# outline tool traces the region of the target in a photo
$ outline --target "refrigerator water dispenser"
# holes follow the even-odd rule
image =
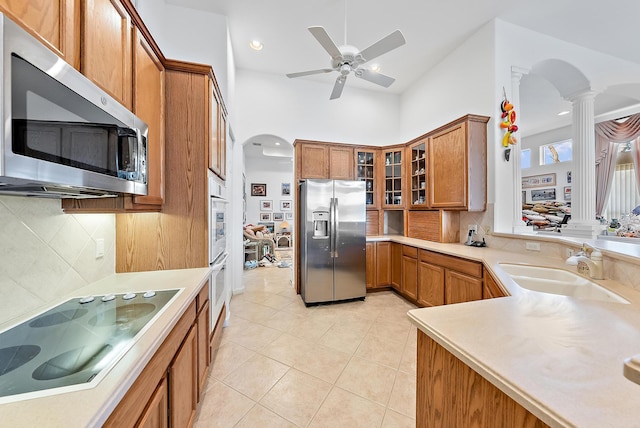
[[[316,239],[329,238],[329,211],[312,211],[313,231],[313,238]]]

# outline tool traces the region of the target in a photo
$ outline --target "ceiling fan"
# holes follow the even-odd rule
[[[405,44],[406,42],[400,30],[396,30],[368,47],[360,51],[353,46],[347,45],[345,40],[345,45],[338,47],[322,26],[314,26],[307,28],[331,57],[331,68],[327,68],[301,72],[287,74],[288,78],[293,78],[336,71],[340,73],[335,82],[330,98],[331,100],[340,98],[348,75],[352,72],[357,77],[388,88],[396,79],[360,66],[367,62]],[[346,22],[345,24],[345,36],[346,34]]]

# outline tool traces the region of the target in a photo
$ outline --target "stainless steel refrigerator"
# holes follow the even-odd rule
[[[344,180],[306,180],[300,184],[300,229],[301,295],[306,304],[337,301],[360,298],[364,299],[366,292],[366,233],[365,181]]]

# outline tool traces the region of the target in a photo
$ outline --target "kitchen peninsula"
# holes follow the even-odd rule
[[[418,327],[417,426],[494,426],[503,417],[504,426],[541,426],[618,427],[637,426],[640,414],[636,399],[639,386],[623,377],[624,359],[640,353],[640,292],[613,280],[603,280],[596,283],[628,300],[629,304],[609,303],[532,291],[519,287],[501,267],[500,263],[518,263],[572,270],[561,257],[541,256],[489,248],[475,248],[457,244],[444,244],[402,237],[368,237],[370,243],[389,241],[482,263],[487,273],[496,279],[509,296],[505,297],[418,309],[408,312],[409,319]],[[496,400],[498,391],[508,397],[507,402]]]

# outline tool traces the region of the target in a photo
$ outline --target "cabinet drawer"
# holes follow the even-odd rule
[[[440,266],[478,278],[482,278],[483,274],[483,267],[481,263],[476,262],[460,258],[437,253],[425,250],[420,250],[420,260],[422,261]]]
[[[417,258],[418,254],[418,249],[414,247],[403,245],[402,251],[404,256],[405,256],[418,259]]]

